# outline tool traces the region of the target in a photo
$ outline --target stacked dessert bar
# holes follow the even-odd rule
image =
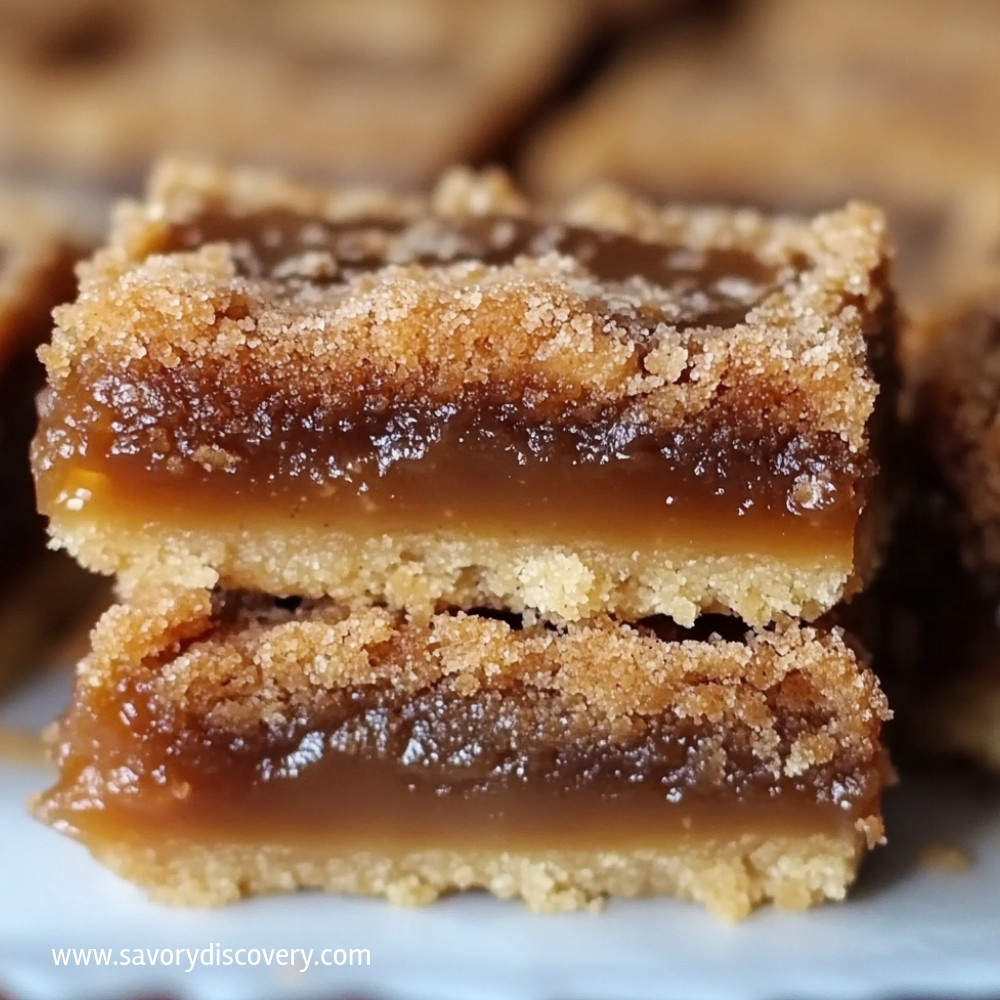
[[[55,740],[61,775],[36,806],[41,818],[82,840],[103,862],[169,901],[216,904],[250,893],[309,887],[383,894],[406,904],[477,886],[545,910],[581,907],[608,895],[670,893],[703,901],[717,914],[739,918],[764,899],[795,907],[843,895],[865,850],[882,840],[880,794],[889,769],[879,740],[886,700],[846,634],[820,618],[864,584],[877,560],[889,508],[877,471],[891,413],[892,304],[882,215],[860,204],[806,222],[724,210],[657,208],[604,188],[553,211],[531,205],[498,173],[451,172],[428,198],[307,189],[271,176],[168,163],[157,171],[144,203],[121,206],[108,243],[82,270],[78,301],[58,311],[34,460],[39,497],[55,540],[88,567],[116,575],[123,601],[101,620]]]

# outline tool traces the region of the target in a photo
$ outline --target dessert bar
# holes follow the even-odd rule
[[[172,0],[168,4],[147,0],[0,0],[0,162],[16,169],[133,183],[164,150],[290,167],[328,177],[375,177],[401,184],[424,184],[451,161],[486,158],[563,74],[594,26],[596,4],[545,0],[295,0],[261,4],[252,0]]]
[[[927,303],[939,289],[963,278],[969,266],[995,246],[1000,232],[1000,201],[996,182],[995,97],[1000,81],[995,39],[1000,28],[1000,6],[987,0],[879,0],[763,0],[739,5],[727,24],[716,19],[688,30],[669,29],[640,48],[625,53],[582,99],[542,127],[524,165],[535,188],[547,193],[575,191],[595,177],[609,177],[657,197],[718,201],[813,213],[861,196],[885,207],[900,250],[900,284],[914,302]]]
[[[488,612],[448,612],[417,620],[375,606],[352,611],[328,599],[283,601],[250,594],[162,589],[142,592],[106,613],[93,633],[93,651],[80,665],[73,703],[54,734],[60,778],[35,804],[40,818],[82,841],[102,862],[172,903],[217,904],[250,894],[310,887],[387,896],[398,903],[421,904],[451,890],[481,887],[545,911],[578,908],[605,897],[669,893],[702,901],[717,915],[737,919],[765,899],[793,909],[843,895],[864,852],[882,839],[879,795],[889,773],[878,737],[887,706],[874,678],[839,632],[792,625],[754,632],[731,618],[709,619],[686,631],[661,618],[626,626],[607,617],[555,627]]]
[[[997,417],[1000,400],[1000,293],[995,284],[942,308],[916,332],[912,381],[913,452],[919,457],[909,500],[903,507],[900,534],[890,548],[882,600],[899,624],[888,631],[894,642],[884,655],[878,650],[882,673],[899,709],[899,723],[908,748],[919,754],[955,756],[972,760],[989,769],[1000,770],[1000,440]]]
[[[78,602],[85,601],[94,584],[64,557],[45,552],[45,523],[37,513],[28,455],[36,423],[35,398],[45,379],[35,351],[51,332],[51,308],[74,295],[72,267],[76,239],[68,235],[61,222],[59,207],[39,193],[6,186],[0,190],[0,687],[44,654],[46,645],[74,623]]]
[[[0,523],[3,527],[4,571],[16,571],[26,554],[41,546],[44,539],[44,524],[35,511],[33,486],[27,461],[28,448],[36,422],[34,397],[41,387],[45,375],[34,354],[51,330],[50,310],[58,303],[74,297],[70,253],[59,232],[56,222],[43,207],[14,191],[0,190],[0,397],[4,403],[0,415]]]
[[[279,596],[335,596],[412,609],[485,606],[567,620],[608,612],[626,620],[663,613],[688,626],[703,612],[732,611],[756,626],[782,614],[815,617],[858,588],[876,563],[887,516],[875,479],[891,415],[893,304],[882,215],[862,203],[806,221],[719,210],[654,207],[611,189],[599,189],[555,210],[532,207],[499,173],[450,172],[430,198],[399,198],[375,191],[309,189],[264,174],[168,164],[158,170],[145,201],[121,207],[107,246],[82,268],[79,299],[58,311],[53,343],[43,351],[49,379],[34,456],[40,504],[56,541],[92,570],[117,574],[126,594],[138,581],[255,590]]]
[[[1000,425],[997,418],[1000,405],[1000,285],[984,288],[956,304],[940,306],[936,316],[925,323],[921,335],[924,345],[917,348],[915,403],[916,418],[936,469],[961,513],[964,560],[985,575],[996,575],[1000,568]]]

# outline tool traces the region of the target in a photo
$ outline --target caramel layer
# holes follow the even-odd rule
[[[464,848],[539,850],[555,847],[597,850],[663,846],[684,838],[723,837],[749,830],[791,834],[850,830],[855,820],[877,814],[881,761],[853,760],[847,753],[798,777],[775,774],[762,765],[751,745],[754,732],[741,725],[720,727],[663,714],[618,742],[599,720],[588,730],[559,698],[532,690],[482,692],[471,698],[433,689],[407,700],[382,687],[332,691],[318,715],[239,734],[215,731],[206,720],[172,717],[126,683],[73,710],[63,730],[61,781],[44,797],[43,818],[89,842],[174,838],[210,842],[321,844],[330,850]],[[781,739],[793,740],[811,725],[807,715],[788,714]]]
[[[349,415],[309,412],[291,399],[295,386],[275,387],[265,400],[248,397],[230,409],[224,432],[210,435],[197,422],[204,407],[192,407],[183,427],[173,427],[175,449],[158,448],[155,441],[164,430],[154,406],[129,414],[111,406],[97,428],[83,434],[61,423],[61,416],[79,410],[80,402],[61,397],[47,415],[49,446],[73,436],[79,457],[38,466],[39,509],[65,523],[78,519],[139,524],[148,519],[188,529],[239,522],[264,529],[289,530],[302,521],[365,537],[401,532],[520,538],[550,544],[596,544],[627,551],[662,547],[718,555],[759,551],[803,562],[819,556],[851,561],[856,523],[865,503],[864,472],[872,464],[851,454],[840,438],[824,434],[821,447],[773,428],[702,423],[666,435],[604,413],[589,422],[530,425],[502,411],[456,412],[456,408]],[[147,398],[165,401],[192,399],[193,386],[148,388]],[[253,427],[264,406],[283,413],[285,419]]]

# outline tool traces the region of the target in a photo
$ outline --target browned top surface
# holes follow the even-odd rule
[[[270,176],[167,164],[155,176],[145,203],[122,205],[108,245],[81,272],[81,297],[59,313],[54,340],[44,356],[55,391],[118,373],[170,369],[184,374],[209,401],[220,385],[256,377],[299,384],[326,406],[357,406],[359,400],[456,401],[483,386],[541,414],[605,405],[629,405],[636,419],[668,428],[722,403],[728,411],[767,409],[776,426],[836,434],[861,451],[877,388],[868,368],[865,335],[873,333],[873,315],[886,296],[883,219],[877,210],[859,205],[806,222],[711,210],[660,209],[605,188],[554,211],[533,208],[498,174],[448,173],[428,199],[399,199],[379,192],[309,190]],[[251,241],[201,242],[196,227],[222,215],[302,218],[295,244],[279,260]],[[612,272],[572,255],[581,238],[604,247],[619,239],[665,253],[683,280],[666,279],[647,267],[622,275],[615,253],[602,255]],[[355,247],[363,266],[351,268],[335,238],[311,249],[309,219],[333,228],[377,221],[404,233],[394,241],[376,240],[374,259]],[[493,245],[482,261],[475,248],[456,247],[453,227],[484,226]],[[523,224],[546,239],[515,239],[527,252],[512,258],[502,252],[510,225]],[[699,289],[697,262],[724,265]]]
[[[599,619],[556,630],[539,625],[517,629],[505,621],[473,614],[441,614],[416,622],[374,607],[350,612],[329,602],[307,603],[289,611],[266,599],[233,595],[217,599],[202,591],[154,591],[108,611],[93,633],[93,652],[79,667],[82,704],[113,696],[120,683],[143,691],[158,718],[173,718],[219,732],[259,734],[261,725],[278,732],[305,720],[322,719],[338,691],[390,689],[396,698],[415,698],[428,692],[462,697],[555,695],[566,714],[565,728],[622,741],[642,732],[647,720],[664,716],[721,729],[748,729],[756,766],[792,777],[837,759],[872,762],[877,755],[879,724],[889,713],[872,673],[861,667],[839,633],[794,626],[727,641],[717,635],[695,642],[673,626],[661,631]],[[791,718],[799,720],[793,745],[781,745]]]

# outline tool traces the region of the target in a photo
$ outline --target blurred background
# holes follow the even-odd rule
[[[600,180],[617,181],[653,198],[695,200],[812,213],[858,197],[876,201],[888,211],[903,308],[913,316],[936,310],[985,283],[995,282],[1000,256],[1000,0],[0,0],[0,696],[21,697],[38,669],[66,669],[86,648],[86,630],[109,599],[109,588],[44,547],[44,525],[36,514],[27,453],[43,374],[34,349],[49,336],[51,308],[73,295],[72,264],[99,244],[110,202],[140,189],[150,164],[166,153],[273,167],[319,181],[422,187],[450,163],[502,164],[538,198],[560,200]],[[913,833],[899,822],[901,848],[881,863],[890,883],[908,866],[920,837],[953,835],[954,823],[992,828],[997,808],[937,789],[920,804]],[[0,725],[0,756],[43,757],[34,722],[52,717],[47,709],[23,725],[29,740]]]

